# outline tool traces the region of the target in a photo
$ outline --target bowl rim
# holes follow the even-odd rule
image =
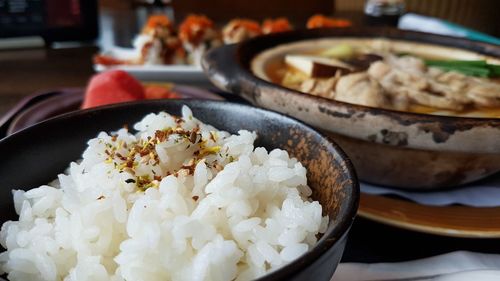
[[[399,121],[416,118],[423,121],[436,121],[456,124],[457,123],[480,124],[491,123],[500,127],[500,117],[472,117],[435,115],[423,113],[400,111],[395,110],[348,103],[313,95],[279,85],[258,77],[251,69],[251,63],[256,56],[265,51],[284,44],[317,39],[352,37],[363,38],[386,38],[392,40],[429,44],[460,49],[494,57],[500,58],[500,46],[461,38],[407,30],[385,27],[352,27],[348,28],[330,28],[302,29],[260,36],[226,47],[235,48],[235,70],[241,72],[232,74],[247,80],[251,83],[288,92],[289,94],[309,100],[332,104],[336,106],[354,110],[361,113],[383,114]],[[266,45],[271,41],[278,41],[278,44],[271,44],[271,47],[261,48],[260,44]],[[203,63],[204,69],[209,67]]]
[[[179,106],[184,105],[190,106],[192,104],[207,108],[217,104],[224,108],[231,107],[241,110],[251,110],[258,114],[287,119],[293,123],[313,134],[323,141],[328,152],[333,154],[333,158],[339,160],[339,165],[349,181],[349,189],[350,193],[346,193],[345,198],[345,208],[340,208],[337,220],[331,230],[326,232],[309,251],[298,258],[288,263],[276,270],[268,273],[254,280],[266,281],[264,280],[275,280],[289,277],[312,264],[325,254],[340,240],[347,234],[355,218],[359,204],[360,195],[359,182],[353,164],[345,152],[329,137],[299,120],[281,113],[248,105],[225,101],[196,99],[184,100],[186,99],[170,99],[166,100],[144,100],[120,103],[69,112],[48,119],[18,131],[0,140],[0,147],[5,143],[13,141],[20,136],[29,135],[33,127],[42,127],[81,116],[89,116],[101,111],[111,111],[117,108],[128,108],[132,109],[136,106],[160,105],[167,103],[173,103]]]

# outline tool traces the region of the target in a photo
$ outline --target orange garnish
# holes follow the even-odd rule
[[[232,26],[232,30],[243,28],[247,30],[257,34],[261,34],[261,28],[258,22],[252,20],[246,19],[232,19],[228,24],[228,26]]]
[[[165,99],[180,98],[181,96],[177,93],[166,87],[155,85],[147,85],[144,87],[145,93],[145,98],[148,99]]]
[[[154,29],[160,27],[172,28],[172,24],[168,17],[164,15],[152,15],[150,16],[149,16],[148,20],[145,26],[144,27],[143,32],[149,30]]]
[[[179,28],[179,38],[184,42],[189,42],[195,45],[199,44],[203,38],[204,34],[207,29],[211,29],[214,25],[212,21],[207,17],[203,15],[196,15],[192,14],[187,17],[182,23]]]
[[[309,18],[308,22],[307,23],[307,28],[311,29],[315,28],[330,27],[348,27],[352,25],[352,22],[348,20],[342,19],[331,18],[320,14],[316,14]]]
[[[282,17],[275,19],[267,19],[263,22],[262,27],[262,32],[265,34],[288,31],[292,29],[292,28],[289,22],[286,18]]]
[[[98,54],[94,56],[93,59],[94,64],[98,64],[108,66],[119,65],[128,64],[132,64],[132,61],[123,60],[119,59],[110,56],[104,55],[100,55]]]

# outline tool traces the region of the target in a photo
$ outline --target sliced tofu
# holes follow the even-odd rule
[[[304,73],[309,77],[314,78],[319,78],[330,77],[334,76],[339,70],[341,73],[341,75],[348,74],[354,70],[351,66],[337,59],[314,56],[298,55],[285,55],[285,63],[290,66]]]

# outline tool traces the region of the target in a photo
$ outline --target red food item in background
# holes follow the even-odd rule
[[[144,64],[145,58],[149,56],[150,52],[154,45],[160,44],[159,55],[163,62],[163,64],[178,64],[183,62],[186,54],[181,42],[177,35],[177,32],[174,26],[170,20],[166,15],[158,14],[149,15],[147,22],[143,27],[142,34],[152,36],[139,50],[141,55],[138,64]]]
[[[88,83],[82,108],[84,109],[99,106],[110,104],[144,99],[145,97],[144,89],[140,82],[126,72],[119,70],[111,70],[93,76]]]
[[[292,26],[291,25],[287,19],[283,17],[278,17],[280,18],[272,19],[265,19],[262,25],[262,31],[264,34],[268,34],[287,31],[292,30]]]
[[[327,27],[348,27],[352,25],[351,21],[343,19],[330,18],[320,14],[316,14],[316,15],[311,16],[307,22],[307,28],[309,29]]]
[[[237,18],[232,20],[227,24],[224,27],[222,31],[224,40],[227,44],[231,43],[235,43],[260,35],[262,32],[261,27],[259,23],[253,20]]]
[[[177,93],[168,89],[168,88],[160,86],[153,85],[149,85],[144,87],[145,91],[145,98],[148,99],[170,99],[181,98],[181,96]]]
[[[165,15],[157,14],[153,15],[149,15],[147,22],[143,28],[143,33],[147,33],[148,31],[153,30],[157,28],[167,28],[173,30],[173,25],[169,18]]]
[[[242,28],[247,30],[256,34],[261,34],[261,28],[259,23],[253,20],[240,18],[238,18],[230,21],[226,26],[231,26],[233,30],[235,29]]]
[[[129,62],[125,60],[118,59],[110,56],[104,55],[98,55],[100,54],[93,56],[93,60],[94,64],[99,64],[107,66],[118,65],[128,64]]]

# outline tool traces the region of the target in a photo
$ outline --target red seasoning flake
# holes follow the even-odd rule
[[[197,134],[196,131],[193,130],[191,133],[189,138],[190,142],[194,144],[195,143],[197,138]]]
[[[159,141],[157,142],[162,142],[166,140],[166,132],[164,131],[158,130],[156,131],[155,132],[155,138]]]
[[[119,153],[114,154],[121,160],[124,161],[128,160],[126,159],[128,158],[124,156]]]
[[[191,198],[195,201],[197,201],[199,198],[199,196],[194,196]]]
[[[185,122],[184,121],[182,118],[176,117],[175,118],[175,123],[178,125],[180,125]]]

